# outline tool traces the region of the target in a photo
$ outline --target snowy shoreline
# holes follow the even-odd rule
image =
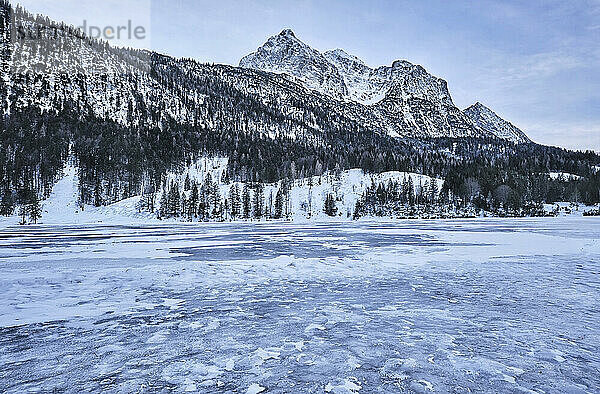
[[[109,218],[105,220],[98,218],[87,221],[52,221],[46,222],[42,220],[35,224],[28,223],[24,225],[20,224],[18,217],[0,217],[0,229],[16,227],[25,229],[39,227],[70,226],[97,226],[104,227],[128,225],[133,226],[158,226],[171,227],[175,225],[179,226],[200,227],[204,226],[255,225],[272,225],[276,224],[287,225],[301,224],[324,225],[336,224],[343,225],[350,225],[354,223],[363,224],[389,224],[430,223],[437,222],[441,223],[470,222],[487,222],[491,223],[508,220],[517,222],[534,220],[545,221],[559,221],[571,218],[581,218],[592,221],[597,220],[597,216],[584,216],[582,210],[579,215],[564,215],[541,217],[520,216],[516,217],[483,216],[467,217],[425,218],[363,217],[357,219],[345,218],[324,218],[314,219],[306,218],[284,219],[241,219],[222,221],[189,221],[174,218],[160,219],[153,217],[141,219],[133,217]],[[587,207],[591,210],[596,207]]]

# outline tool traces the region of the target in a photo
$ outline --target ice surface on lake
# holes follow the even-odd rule
[[[328,392],[332,393],[407,392],[600,392],[600,221],[595,218],[330,223],[322,224],[197,224],[129,226],[59,226],[11,227],[0,229],[0,392],[50,391],[185,392]]]

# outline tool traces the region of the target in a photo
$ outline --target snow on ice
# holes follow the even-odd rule
[[[33,391],[76,391],[305,392],[448,392],[458,387],[472,391],[597,392],[600,388],[599,370],[600,228],[598,218],[562,217],[533,219],[480,219],[445,221],[344,221],[292,223],[175,223],[2,226],[0,244],[0,391],[10,393]]]

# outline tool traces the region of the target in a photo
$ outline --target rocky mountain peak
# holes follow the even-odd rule
[[[288,74],[301,80],[306,87],[318,90],[335,98],[357,102],[367,105],[372,105],[383,101],[393,90],[393,97],[407,97],[413,95],[435,101],[443,100],[453,106],[445,81],[431,75],[422,67],[403,60],[395,60],[391,66],[383,66],[373,69],[358,57],[339,48],[321,53],[303,42],[289,29],[284,29],[279,35],[271,37],[255,52],[241,59],[240,67],[251,68],[272,72]]]
[[[298,39],[290,29],[284,29],[279,35],[269,38],[266,43],[255,52],[243,58],[240,62],[241,67],[288,74],[296,78],[306,87],[317,90],[338,100],[351,101],[370,107],[376,114],[393,123],[389,128],[392,135],[410,135],[426,137],[449,136],[488,136],[492,135],[518,143],[529,142],[529,138],[519,129],[501,118],[479,101],[463,112],[454,105],[446,81],[429,73],[422,66],[414,64],[406,60],[394,60],[390,66],[370,67],[358,57],[338,48],[321,53]]]
[[[508,140],[517,143],[526,143],[531,141],[522,130],[502,118],[489,108],[478,101],[474,104],[463,111],[477,127],[481,128],[490,132],[499,138]]]
[[[256,51],[246,56],[240,60],[239,67],[249,68],[278,73],[284,73],[300,79],[307,88],[317,90],[338,99],[343,99],[347,94],[347,88],[342,77],[335,66],[330,63],[320,52],[307,45],[297,38],[291,29],[284,29],[280,34],[271,37]]]
[[[279,34],[279,36],[293,38],[295,39],[296,37],[294,33],[291,29],[283,29]]]
[[[394,62],[393,60],[392,67],[393,69],[402,68],[409,68],[414,66],[413,64],[405,60],[395,60]]]
[[[286,29],[276,36],[270,38],[256,51],[241,59],[240,67],[256,69],[271,72],[288,74],[298,79],[305,87],[317,90],[336,99],[361,104],[369,107],[376,117],[381,117],[391,122],[388,130],[391,135],[423,137],[444,136],[472,136],[486,133],[476,128],[472,123],[453,103],[445,81],[430,74],[422,67],[403,60],[395,60],[391,66],[382,66],[374,69],[368,66],[359,57],[352,55],[341,49],[330,50],[323,53],[309,46],[297,38],[291,30]]]

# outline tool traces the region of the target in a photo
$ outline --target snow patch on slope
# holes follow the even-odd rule
[[[307,218],[317,218],[324,219],[328,217],[324,212],[324,203],[328,194],[332,194],[336,200],[336,206],[340,217],[347,218],[352,216],[357,201],[367,188],[374,183],[386,183],[390,181],[402,182],[411,177],[416,190],[420,184],[430,183],[433,179],[438,184],[438,191],[443,187],[443,180],[419,174],[393,171],[376,174],[368,174],[359,168],[342,172],[339,176],[328,174],[307,179],[296,180],[290,192],[290,201],[294,220],[303,220]],[[269,185],[265,190],[265,195],[270,192],[276,193],[276,185]]]
[[[572,180],[579,180],[583,178],[581,176],[573,174],[562,172],[550,172],[548,175],[550,179],[555,180],[559,180],[559,179],[567,181]]]
[[[73,218],[79,213],[80,209],[77,203],[78,197],[78,186],[77,168],[72,165],[68,165],[63,171],[63,177],[54,186],[51,194],[48,199],[43,202],[42,207],[42,217],[45,221],[51,218],[57,221],[67,221]]]

